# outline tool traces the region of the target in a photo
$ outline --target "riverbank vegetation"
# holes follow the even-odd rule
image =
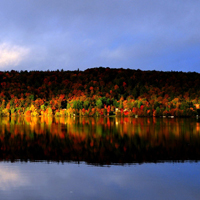
[[[19,71],[21,72],[14,71],[0,72],[0,116],[20,115],[33,116],[43,115],[48,116],[52,115],[59,116],[106,116],[110,115],[125,116],[161,116],[190,117],[200,114],[200,74],[193,72],[194,73],[174,72],[146,71],[126,69],[113,69],[100,67],[84,70],[86,71],[58,71]]]

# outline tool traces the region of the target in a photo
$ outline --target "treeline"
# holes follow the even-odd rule
[[[38,116],[36,115],[78,115],[89,116],[110,115],[151,116],[194,116],[199,114],[200,94],[200,74],[196,73],[173,72],[147,71],[124,69],[113,69],[100,67],[84,70],[86,71],[58,71],[19,71],[21,72],[14,71],[0,72],[0,115],[4,116],[21,114]]]

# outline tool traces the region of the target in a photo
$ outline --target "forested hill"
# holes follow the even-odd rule
[[[188,97],[192,99],[200,97],[200,74],[196,73],[170,72],[150,71],[146,71],[126,69],[112,69],[99,67],[101,68],[94,68],[83,71],[29,71],[31,72],[23,71],[19,72],[15,71],[5,72],[0,72],[0,88],[1,92],[0,94],[1,98],[8,100],[14,97],[25,98],[30,95],[34,95],[34,98],[44,98],[48,100],[60,94],[65,94],[67,98],[74,96],[78,96],[82,95],[91,96],[95,94],[101,96],[105,96],[119,100],[123,96],[125,100],[129,96],[136,99],[140,96],[145,97],[148,99],[153,95],[164,97],[166,95],[172,98],[177,97],[182,98]]]
[[[117,107],[120,102],[119,101],[126,101],[133,102],[137,100],[143,101],[140,106],[146,104],[146,105],[158,102],[157,107],[167,101],[173,104],[173,100],[180,103],[185,102],[189,104],[198,104],[200,99],[200,74],[194,72],[192,73],[176,72],[146,71],[126,69],[113,69],[100,67],[98,68],[93,68],[82,71],[77,70],[75,71],[29,71],[31,72],[24,71],[18,72],[16,71],[0,72],[0,102],[4,104],[3,107],[10,106],[15,101],[15,105],[21,108],[26,108],[33,104],[37,101],[46,102],[45,106],[51,106],[50,101],[57,99],[70,103],[74,99],[82,101],[80,108],[84,108],[84,100],[90,101],[89,106],[103,108],[104,105],[108,106],[108,105]],[[96,101],[101,98],[102,106],[98,106]],[[120,105],[122,109],[125,105]],[[55,109],[60,107],[55,105]],[[121,102],[123,104],[127,102]]]

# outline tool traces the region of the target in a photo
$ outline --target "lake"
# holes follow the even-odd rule
[[[96,199],[200,199],[200,194],[199,190],[200,182],[200,123],[196,119],[140,118],[68,118],[53,118],[9,117],[0,119],[0,193],[1,199]]]

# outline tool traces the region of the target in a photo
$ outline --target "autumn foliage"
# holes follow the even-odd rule
[[[84,70],[86,71],[58,71],[23,71],[19,72],[15,71],[0,72],[0,115],[4,116],[15,115],[19,115],[36,116],[41,115],[48,116],[52,115],[61,116],[71,115],[72,116],[78,115],[85,116],[105,116],[109,115],[130,116],[194,116],[200,113],[199,107],[200,103],[200,74],[196,73],[148,71],[125,69],[113,69],[100,67]]]

